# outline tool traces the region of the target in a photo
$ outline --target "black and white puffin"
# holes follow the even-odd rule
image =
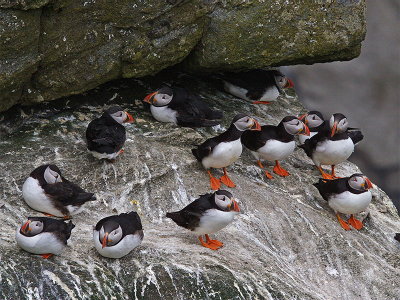
[[[144,236],[141,220],[138,214],[132,211],[133,212],[115,215],[104,218],[97,223],[93,230],[93,237],[95,248],[102,256],[110,258],[120,258],[130,253],[135,248],[141,244]]]
[[[68,218],[80,212],[83,208],[83,204],[86,202],[96,200],[93,193],[86,192],[77,185],[69,181],[62,176],[60,169],[56,166],[51,164],[47,164],[38,167],[31,172],[30,175],[23,184],[22,191],[23,197],[25,201],[32,209],[54,216]]]
[[[335,212],[340,225],[346,230],[350,230],[349,224],[355,229],[360,230],[363,226],[362,222],[356,219],[354,215],[366,209],[372,199],[372,195],[369,189],[373,187],[372,183],[367,177],[362,174],[354,174],[349,177],[346,177],[333,180],[320,179],[319,182],[314,184],[323,198],[327,201],[329,205]],[[347,222],[342,219],[339,213],[350,214],[350,217]]]
[[[126,139],[126,130],[122,123],[130,123],[134,122],[134,118],[128,113],[124,112],[122,108],[118,106],[114,106],[105,111],[100,118],[97,118],[91,121],[88,126],[86,132],[87,147],[93,156],[99,159],[105,159],[113,161],[117,156],[123,152],[122,148]]]
[[[257,160],[258,165],[264,170],[261,160],[275,161],[275,166],[272,170],[277,174],[284,177],[290,175],[287,171],[280,166],[279,161],[286,158],[293,153],[295,146],[295,135],[309,135],[310,133],[308,127],[296,117],[292,116],[285,116],[277,126],[269,125],[265,125],[261,127],[261,131],[247,131],[242,134],[241,140],[244,146],[249,149]],[[273,176],[269,172],[265,170],[266,177],[272,180]]]
[[[212,190],[217,190],[220,188],[221,182],[229,187],[235,187],[235,185],[227,174],[226,167],[234,163],[240,156],[242,152],[242,144],[240,139],[243,132],[247,130],[260,130],[261,126],[255,119],[250,117],[245,114],[239,114],[234,117],[230,126],[225,132],[217,136],[207,140],[196,148],[191,150],[193,154],[199,162],[201,162],[204,167],[207,171],[210,177],[210,182]],[[213,177],[209,169],[211,168],[223,168],[224,174],[220,179]]]
[[[310,138],[315,135],[320,131],[329,130],[329,122],[325,120],[321,112],[317,111],[311,111],[299,117],[299,119],[303,121],[310,129],[310,136],[305,136],[303,135],[299,137],[300,144],[304,144],[305,140]],[[363,139],[363,135],[361,131],[357,128],[352,128],[348,127],[346,131],[351,139],[352,139],[354,144],[356,145]]]
[[[225,190],[219,190],[213,193],[202,195],[191,203],[181,210],[176,212],[167,213],[166,217],[171,219],[178,225],[192,231],[199,236],[199,240],[202,246],[215,250],[216,250],[223,246],[223,243],[217,240],[211,240],[208,234],[212,234],[222,229],[231,223],[236,215],[240,212],[239,206],[233,198],[232,194]],[[205,241],[203,240],[202,235],[205,235]]]
[[[348,128],[348,122],[346,117],[340,113],[334,113],[329,121],[329,126],[330,130],[323,130],[306,141],[303,145],[299,145],[311,159],[317,167],[324,179],[332,179],[337,178],[335,174],[335,165],[348,159],[354,150],[354,143],[347,130]],[[324,172],[321,166],[324,165],[331,165],[331,175]]]
[[[40,254],[42,257],[47,259],[53,255],[58,255],[63,252],[67,245],[67,240],[70,238],[71,232],[75,226],[70,220],[67,224],[62,220],[55,219],[44,217],[28,217],[28,220],[20,227],[16,230],[16,240],[18,245],[25,251],[35,254]]]
[[[239,98],[250,101],[254,104],[268,104],[271,102],[276,100],[281,93],[283,93],[283,89],[291,88],[294,87],[293,82],[278,70],[268,70],[257,69],[248,71],[236,73],[231,72],[225,73],[220,76],[224,83],[224,87],[225,91]]]
[[[211,109],[208,105],[195,96],[187,90],[183,88],[177,87],[172,88],[168,87],[162,87],[162,88],[146,96],[143,101],[149,103],[151,112],[155,119],[161,122],[168,122],[176,124],[183,127],[207,127],[214,126],[220,123],[220,118],[221,120],[224,114],[220,111]]]

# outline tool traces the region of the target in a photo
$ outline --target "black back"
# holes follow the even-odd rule
[[[47,232],[50,233],[54,233],[58,240],[60,240],[62,243],[67,244],[67,240],[70,238],[72,229],[76,226],[70,220],[67,224],[66,222],[62,220],[45,217],[28,217],[28,220],[35,221],[41,221],[43,224],[43,230],[41,233]],[[26,235],[21,231],[19,232],[24,235]]]
[[[331,180],[324,179],[320,178],[318,183],[313,184],[318,190],[322,197],[327,201],[333,196],[337,194],[340,194],[346,191],[348,191],[354,194],[360,194],[365,192],[368,190],[360,191],[362,190],[357,190],[351,187],[348,183],[349,178],[358,174],[353,174],[352,176]]]
[[[101,227],[103,226],[110,231],[117,228],[119,224],[122,229],[122,237],[121,239],[127,235],[133,235],[139,231],[143,238],[143,229],[142,225],[141,220],[137,212],[132,211],[128,213],[123,213],[116,215],[110,216],[102,219],[96,224],[95,229],[96,231],[100,231]]]
[[[110,154],[115,153],[122,149],[126,139],[126,130],[124,126],[120,124],[111,117],[110,114],[111,113],[122,110],[120,107],[113,107],[104,112],[102,116],[91,121],[87,127],[86,134],[87,146],[90,151],[97,151],[95,152]]]

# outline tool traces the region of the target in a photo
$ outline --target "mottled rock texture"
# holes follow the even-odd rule
[[[358,56],[365,33],[365,1],[359,0],[321,1],[263,1],[155,0],[138,1],[130,0],[58,0],[53,1],[45,0],[28,1],[0,0],[0,112],[18,103],[30,103],[46,101],[86,91],[113,79],[124,77],[140,77],[156,73],[165,68],[182,62],[183,68],[197,72],[248,69],[257,67],[351,59]]]
[[[186,129],[156,122],[140,101],[146,93],[158,87],[161,82],[171,80],[171,74],[154,81],[125,80],[89,93],[85,96],[76,96],[31,108],[15,109],[9,112],[1,123],[0,160],[1,219],[0,242],[0,299],[295,299],[363,299],[399,299],[400,257],[399,243],[393,239],[394,233],[400,231],[400,219],[386,194],[376,186],[373,190],[373,200],[369,208],[369,214],[361,214],[359,218],[365,218],[365,227],[360,231],[344,231],[339,225],[332,211],[311,184],[318,180],[318,173],[302,151],[298,150],[282,164],[292,175],[286,178],[267,180],[248,151],[244,151],[240,160],[227,170],[239,187],[230,190],[238,200],[242,212],[231,225],[213,236],[226,243],[223,248],[215,252],[200,246],[196,237],[164,217],[166,212],[180,209],[200,194],[209,192],[208,176],[190,153],[192,146],[219,132],[224,128],[200,129]],[[67,251],[60,256],[46,260],[18,249],[14,237],[16,228],[27,216],[42,215],[30,209],[24,202],[21,195],[21,186],[29,172],[38,165],[49,162],[56,163],[67,177],[96,194],[98,201],[90,202],[83,212],[72,219],[75,225]],[[102,109],[116,103],[123,104],[137,119],[137,123],[127,126],[128,138],[123,155],[113,164],[97,161],[86,152],[84,137],[85,128],[91,119],[101,114]],[[92,244],[92,226],[103,216],[137,209],[142,218],[145,234],[143,245],[119,261],[99,257]],[[304,110],[295,97],[284,97],[271,106],[254,106],[225,94],[196,78],[180,74],[176,80],[200,94],[209,104],[226,112],[222,127],[227,127],[236,112],[245,112],[257,117],[262,124],[277,124],[285,115],[298,114]],[[338,176],[346,176],[360,170],[353,164],[346,162],[337,167]]]

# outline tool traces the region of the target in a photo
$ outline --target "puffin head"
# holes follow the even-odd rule
[[[159,107],[168,105],[171,102],[173,98],[173,90],[169,87],[166,86],[161,88],[157,91],[149,94],[145,97],[143,101],[148,103],[154,106],[159,106]]]
[[[274,76],[275,81],[277,86],[281,89],[293,88],[294,86],[294,84],[292,80],[291,80],[283,74],[280,71],[276,70]]]
[[[58,167],[54,165],[48,165],[44,172],[44,178],[47,184],[53,184],[57,183],[62,182],[61,172],[60,171]]]
[[[345,132],[348,128],[348,123],[347,119],[343,114],[339,113],[336,113],[332,115],[329,122],[331,130],[331,137],[335,135],[337,133]]]
[[[229,192],[225,190],[219,190],[214,193],[214,200],[219,209],[223,211],[230,212],[228,211],[240,212],[240,209],[237,203],[233,198],[232,194]]]
[[[123,233],[122,230],[121,226],[116,222],[112,220],[109,220],[104,223],[100,230],[99,234],[99,238],[101,245],[102,243],[102,248],[109,246],[113,246],[117,244],[122,238]]]
[[[365,175],[357,173],[350,176],[348,180],[348,183],[351,188],[361,191],[365,191],[371,188],[373,188],[373,184],[372,183]]]
[[[106,113],[110,116],[117,122],[120,124],[125,123],[130,123],[134,122],[134,118],[128,113],[123,111],[123,109],[119,106],[114,106],[106,110]]]
[[[302,122],[302,121],[297,118],[293,116],[287,116],[283,118],[281,122],[288,133],[292,135],[300,135],[298,134],[309,136],[310,132],[308,126]]]
[[[298,120],[302,120],[309,128],[315,128],[321,125],[324,121],[323,114],[318,111],[311,111],[307,113],[300,116]]]
[[[20,233],[28,237],[34,236],[42,232],[44,228],[44,224],[41,220],[34,218],[30,217],[21,227],[20,229]]]
[[[254,130],[258,131],[261,130],[261,126],[258,122],[258,121],[251,117],[245,114],[237,114],[233,119],[231,124],[235,126],[238,130],[242,131],[249,130]]]

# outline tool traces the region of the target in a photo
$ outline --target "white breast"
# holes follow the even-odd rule
[[[233,211],[227,212],[221,211],[217,209],[209,209],[202,217],[201,215],[199,226],[193,232],[199,235],[206,234],[211,234],[216,232],[222,229],[228,225],[233,221],[234,217],[238,213]]]
[[[276,140],[268,140],[265,145],[257,150],[257,152],[252,151],[252,152],[256,159],[262,159],[270,161],[281,160],[287,157],[291,154],[292,154],[295,148],[295,142],[293,141],[286,143],[281,142]]]
[[[202,161],[203,166],[207,169],[212,167],[213,168],[221,168],[226,167],[234,163],[240,156],[242,152],[242,144],[239,137],[237,140],[228,142],[223,142],[217,145],[212,151],[209,156],[205,157]]]
[[[18,245],[24,250],[31,253],[36,254],[44,254],[51,253],[57,255],[62,253],[66,246],[63,242],[56,238],[54,233],[47,232],[41,233],[31,237],[26,237],[20,233],[20,228],[18,228],[16,234],[16,240]]]
[[[99,231],[93,230],[93,236],[94,244],[96,249],[102,256],[110,258],[121,258],[129,253],[135,248],[140,245],[144,237],[139,233],[127,235],[117,244],[113,246],[107,246],[103,248],[100,242],[99,237]]]
[[[298,138],[299,136],[299,140],[300,144],[304,144],[307,139],[309,139],[318,133],[319,132],[310,132],[310,135],[309,136],[303,135],[299,135]]]
[[[94,151],[89,151],[95,158],[100,159],[105,159],[112,160],[116,158],[120,153],[120,151],[117,151],[119,152],[109,154],[105,153],[101,153]]]
[[[312,158],[314,162],[317,166],[322,165],[335,165],[347,160],[354,150],[354,145],[351,139],[347,138],[346,140],[340,140],[336,141],[326,140],[322,142],[318,143],[318,144],[313,154]]]
[[[232,84],[226,81],[224,81],[224,89],[229,93],[239,98],[250,101],[275,101],[278,97],[280,93],[276,86],[273,86],[266,90],[260,99],[249,99],[246,94],[247,94],[248,90]]]
[[[177,112],[171,109],[166,106],[158,107],[151,105],[150,109],[152,114],[155,119],[161,122],[177,123]]]
[[[329,200],[329,206],[336,211],[346,214],[355,214],[365,210],[371,201],[372,199],[372,195],[370,191],[365,192],[360,194],[354,194],[348,191],[336,195]]]

